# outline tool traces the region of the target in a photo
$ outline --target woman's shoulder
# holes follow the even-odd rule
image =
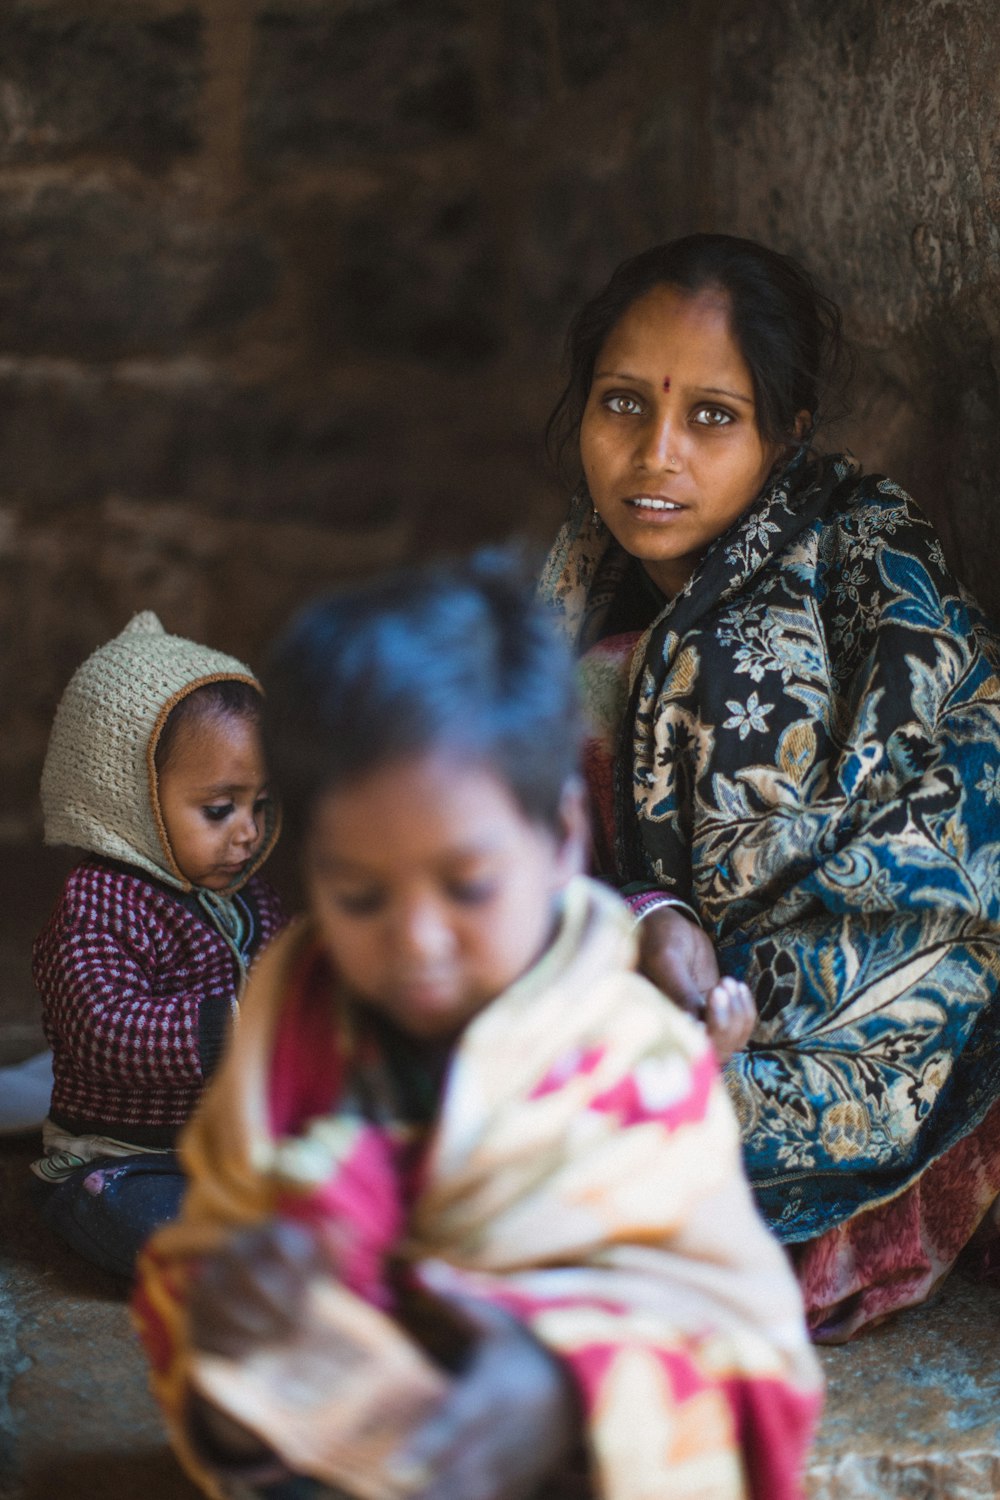
[[[1000,640],[994,623],[950,567],[938,530],[919,503],[902,485],[882,473],[866,473],[856,466],[832,507],[818,551],[826,566],[845,570],[858,580],[868,574],[878,591],[877,625],[904,625],[954,633],[969,641],[976,640],[991,662],[1000,662]]]
[[[834,518],[857,518],[866,514],[896,519],[898,524],[913,524],[933,531],[933,526],[919,503],[905,487],[881,471],[868,471],[849,453],[829,456],[823,462],[837,465],[843,476],[835,491],[835,502],[832,513]]]
[[[958,586],[949,569],[937,530],[919,502],[899,483],[882,473],[865,471],[854,463],[832,496],[833,502],[825,518],[828,548],[832,545],[844,553],[858,557],[878,558],[885,551],[905,555],[916,566],[932,573],[939,586],[957,593]]]

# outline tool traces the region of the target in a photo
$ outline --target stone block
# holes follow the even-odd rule
[[[507,0],[495,13],[493,86],[497,113],[495,125],[502,132],[518,131],[533,124],[552,102],[554,81],[558,65],[553,28],[546,22],[546,11],[533,0]]]
[[[645,38],[665,19],[662,0],[556,0],[555,7],[563,75],[567,83],[574,86],[590,83],[613,69],[632,46]]]
[[[469,7],[454,0],[351,0],[337,7],[307,8],[278,2],[265,5],[258,17],[249,100],[248,136],[251,160],[267,166],[286,160],[337,160],[358,152],[391,152],[419,150],[469,136],[480,120],[480,96],[475,64],[475,30]]]
[[[190,502],[205,516],[311,522],[363,529],[374,512],[386,517],[388,496],[404,492],[398,454],[411,447],[405,421],[406,401],[347,389],[317,374],[309,381],[237,384],[222,367],[198,360],[121,365],[108,369],[41,360],[27,362],[0,358],[0,504],[56,518],[60,511],[99,502],[110,494],[128,494],[133,501],[172,499]]]
[[[126,190],[95,174],[70,181],[12,182],[0,189],[0,235],[5,244],[0,303],[0,348],[7,352],[68,355],[97,360],[152,353],[173,354],[201,339],[223,336],[273,299],[277,271],[269,248],[251,226],[203,217],[190,202],[173,194],[150,195]]]
[[[58,2],[42,6],[29,0],[8,0],[0,13],[0,165],[47,162],[85,151],[125,158],[148,170],[159,170],[195,148],[199,136],[196,115],[201,79],[201,21],[193,5],[180,5],[173,13],[135,1],[127,12],[100,14],[100,7]]]
[[[497,353],[505,337],[501,291],[501,255],[494,228],[479,191],[449,180],[428,182],[394,177],[377,198],[358,210],[342,228],[340,258],[324,273],[318,266],[306,295],[311,299],[314,325],[336,346],[367,355],[419,360],[443,370],[455,364],[466,367],[481,364]]]
[[[857,412],[841,433],[867,468],[885,469],[911,491],[939,528],[953,569],[994,616],[1000,616],[1000,589],[992,559],[1000,542],[995,492],[1000,456],[1000,392],[997,377],[1000,336],[1000,125],[996,93],[1000,40],[991,0],[960,0],[944,5],[779,3],[723,1],[713,39],[712,100],[705,120],[713,151],[715,221],[797,255],[844,309],[847,332],[862,353]],[[871,384],[872,367],[892,371],[889,390]]]
[[[93,501],[108,492],[123,489],[138,496],[176,493],[184,481],[184,469],[194,457],[186,442],[185,414],[203,393],[202,382],[195,380],[193,392],[165,380],[150,387],[119,378],[107,370],[48,360],[26,361],[9,358],[0,360],[0,450],[5,458],[0,473],[0,504],[30,506],[36,514]]]
[[[599,289],[619,261],[646,242],[637,234],[625,195],[618,188],[627,171],[626,150],[617,142],[596,159],[583,151],[563,151],[536,169],[535,179],[525,186],[523,209],[515,228],[516,246],[514,256],[519,272],[516,285],[521,304],[516,318],[523,333],[529,331],[536,345],[543,338],[555,355],[574,315],[583,301]]]

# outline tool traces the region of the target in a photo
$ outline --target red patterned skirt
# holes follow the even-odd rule
[[[890,1201],[865,1210],[816,1239],[791,1248],[793,1261],[803,1292],[811,1335],[819,1343],[844,1343],[862,1327],[875,1324],[893,1312],[926,1301],[968,1246],[977,1247],[969,1259],[970,1270],[992,1276],[1000,1267],[1000,1233],[991,1211],[1000,1194],[1000,1103],[991,1110],[979,1126],[930,1165],[912,1185]]]

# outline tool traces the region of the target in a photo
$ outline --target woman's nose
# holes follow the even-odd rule
[[[674,422],[667,413],[652,416],[640,426],[637,450],[637,460],[640,466],[653,471],[675,469],[679,466],[678,447],[678,433]]]

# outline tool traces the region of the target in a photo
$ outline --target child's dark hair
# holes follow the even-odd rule
[[[495,771],[530,820],[556,827],[565,784],[579,771],[580,721],[573,662],[546,609],[537,599],[518,556],[493,550],[462,561],[443,561],[397,571],[316,601],[297,616],[272,649],[263,676],[265,689],[264,740],[270,772],[293,838],[303,836],[317,798],[395,761],[440,751]]]
[[[581,308],[571,324],[567,340],[569,379],[545,428],[550,451],[557,462],[576,439],[592,383],[595,362],[606,339],[630,306],[657,286],[671,286],[692,294],[715,288],[728,298],[732,333],[752,376],[758,430],[765,441],[807,445],[815,428],[823,390],[831,385],[836,371],[847,371],[839,308],[817,288],[806,271],[795,260],[754,241],[724,234],[697,233],[653,247],[620,264],[606,286]],[[800,411],[808,412],[813,422],[807,433],[795,433],[795,421]]]
[[[236,718],[253,723],[260,723],[263,705],[260,690],[248,681],[237,679],[221,679],[208,682],[191,690],[172,708],[162,726],[154,750],[154,761],[157,772],[162,772],[170,760],[180,730],[184,727],[209,723],[216,724],[225,718]]]

